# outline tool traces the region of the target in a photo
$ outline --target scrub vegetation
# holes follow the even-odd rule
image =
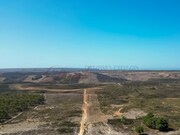
[[[33,107],[37,105],[45,103],[44,102],[44,96],[35,94],[1,94],[0,97],[0,122],[3,122],[11,118],[20,112],[24,111],[30,108],[31,107]]]

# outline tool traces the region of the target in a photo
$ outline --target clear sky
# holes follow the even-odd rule
[[[0,0],[0,68],[17,68],[40,67],[50,67],[54,66],[71,67],[98,66],[104,66],[111,65],[128,66],[135,65],[142,69],[180,69],[180,0]]]

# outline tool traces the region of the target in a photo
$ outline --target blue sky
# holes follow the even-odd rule
[[[0,0],[0,63],[0,68],[12,68],[45,67],[59,66],[66,67],[75,67],[96,66],[130,66],[132,65],[137,66],[141,69],[180,69],[180,1],[178,0]]]

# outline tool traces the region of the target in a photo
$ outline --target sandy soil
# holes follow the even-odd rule
[[[142,117],[148,114],[143,111],[138,109],[130,109],[132,110],[127,111],[129,112],[123,113],[123,116],[129,119],[136,119],[140,117]]]
[[[157,135],[180,135],[180,130],[176,131],[174,131],[166,133],[157,133]],[[153,134],[152,133],[152,135],[153,135]]]
[[[44,123],[37,121],[39,120],[31,119],[33,120],[29,120],[18,123],[10,124],[1,125],[0,128],[0,134],[8,134],[12,133],[21,132],[28,131],[36,129],[40,126],[44,124]]]
[[[89,125],[93,125],[91,124],[102,122],[106,122],[107,120],[107,116],[106,116],[101,112],[99,102],[97,98],[97,94],[96,96],[94,89],[84,89],[84,103],[82,107],[83,113],[80,127],[80,131],[78,135],[84,135],[85,131],[86,132],[88,126],[88,130],[90,130],[92,129],[89,129]]]
[[[111,116],[108,116],[104,114],[101,112],[99,103],[96,93],[95,95],[95,90],[98,90],[93,88],[91,89],[85,89],[84,92],[84,103],[82,108],[83,112],[80,129],[80,131],[78,135],[126,135],[126,133],[120,132],[116,132],[111,126],[107,124],[107,119]]]

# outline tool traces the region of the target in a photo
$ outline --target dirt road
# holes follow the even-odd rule
[[[102,122],[106,122],[107,118],[100,110],[100,106],[98,101],[97,96],[95,93],[95,89],[91,88],[93,89],[88,88],[90,89],[84,89],[84,96],[82,110],[83,110],[82,119],[80,125],[80,130],[78,135],[84,135],[85,133],[85,129],[86,131],[87,126],[92,124]]]
[[[42,87],[34,86],[24,87],[23,85],[19,84],[12,84],[8,87],[10,87],[10,89],[15,90],[30,91],[34,91],[43,90],[49,92],[65,93],[68,92],[68,93],[75,92],[80,92],[83,90],[81,89],[54,89]]]
[[[80,125],[80,130],[78,134],[79,135],[100,135],[98,134],[105,135],[116,135],[116,134],[120,135],[122,134],[118,132],[118,133],[113,130],[107,123],[108,116],[104,115],[101,111],[100,109],[100,105],[96,93],[95,95],[95,91],[98,90],[94,88],[90,88],[88,89],[84,89],[84,94],[82,110],[83,111],[82,118]]]
[[[85,128],[87,123],[88,114],[87,110],[88,112],[89,105],[87,101],[87,89],[84,89],[83,104],[82,108],[83,114],[82,115],[82,119],[80,123],[80,130],[78,134],[79,135],[84,135]]]

